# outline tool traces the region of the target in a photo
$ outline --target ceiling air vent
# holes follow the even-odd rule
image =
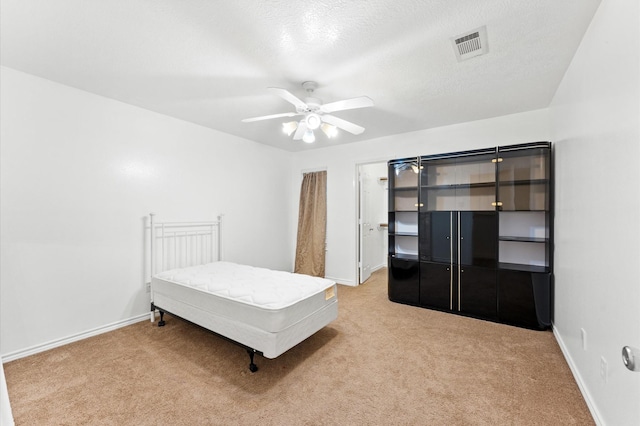
[[[458,61],[461,61],[484,54],[488,52],[488,44],[487,39],[486,26],[484,26],[452,38],[455,54]]]

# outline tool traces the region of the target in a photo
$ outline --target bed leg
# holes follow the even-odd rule
[[[160,317],[160,321],[158,323],[158,327],[161,327],[165,325],[166,324],[163,318],[164,314],[164,312],[160,310],[159,311]]]
[[[255,364],[254,363],[254,356],[256,352],[256,350],[251,349],[247,349],[247,353],[248,353],[250,357],[250,361],[249,368],[252,373],[257,371],[258,369],[257,365]]]

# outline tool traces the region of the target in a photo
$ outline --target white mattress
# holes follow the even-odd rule
[[[225,262],[215,262],[209,264],[167,271],[155,275],[152,279],[152,296],[158,307],[180,316],[183,311],[193,311],[198,317],[207,312],[214,316],[216,323],[241,324],[243,329],[252,332],[253,328],[269,333],[279,333],[295,326],[302,322],[313,323],[316,329],[316,321],[308,319],[317,313],[319,318],[324,316],[323,325],[337,317],[337,291],[335,282],[327,279]],[[172,312],[173,307],[182,312]],[[237,336],[227,336],[241,341]],[[224,333],[212,328],[213,331]]]

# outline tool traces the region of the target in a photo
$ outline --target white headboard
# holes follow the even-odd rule
[[[155,222],[155,214],[151,212],[149,221],[150,227],[150,268],[151,276],[160,272],[172,269],[209,263],[222,260],[222,215],[218,216],[216,221],[194,222]]]

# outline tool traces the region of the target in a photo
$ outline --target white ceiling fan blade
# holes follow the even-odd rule
[[[307,125],[305,120],[303,120],[299,122],[297,129],[294,135],[293,140],[301,140],[303,137],[307,129]]]
[[[307,104],[285,89],[269,87],[268,90],[294,105],[298,109],[306,110],[308,108]]]
[[[373,106],[374,104],[373,100],[366,96],[354,98],[333,102],[331,103],[323,104],[320,108],[320,110],[325,113],[329,113],[339,111]]]
[[[277,118],[288,117],[292,117],[300,114],[298,114],[293,112],[288,112],[290,113],[282,113],[264,116],[249,118],[243,119],[242,122],[251,122],[264,120]]]
[[[365,128],[355,124],[339,118],[331,115],[321,115],[322,121],[333,125],[337,127],[353,134],[358,135],[364,132]]]

